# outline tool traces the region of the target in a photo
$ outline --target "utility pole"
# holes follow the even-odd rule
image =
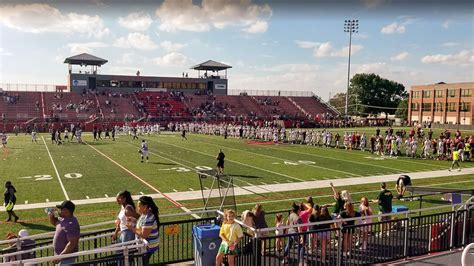
[[[345,107],[345,119],[347,122],[348,110],[348,100],[350,81],[350,68],[351,56],[351,52],[352,34],[358,32],[358,20],[345,20],[344,27],[344,32],[350,33],[349,34],[349,48],[348,65],[347,86],[346,98]]]

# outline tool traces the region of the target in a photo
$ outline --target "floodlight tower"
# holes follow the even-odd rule
[[[347,87],[346,97],[345,106],[345,120],[347,120],[348,110],[348,98],[349,94],[350,78],[350,72],[351,52],[351,48],[352,34],[358,32],[359,24],[358,20],[345,20],[344,27],[344,32],[349,33],[349,49],[348,66]]]

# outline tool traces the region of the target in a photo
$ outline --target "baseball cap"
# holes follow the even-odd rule
[[[64,201],[59,205],[56,205],[57,208],[62,209],[67,209],[71,212],[74,212],[75,208],[75,204],[71,201],[68,200]]]

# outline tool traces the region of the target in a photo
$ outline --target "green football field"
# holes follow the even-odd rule
[[[447,170],[451,162],[419,159],[379,157],[366,152],[299,145],[263,145],[247,144],[246,140],[200,135],[188,134],[188,140],[183,140],[179,134],[164,133],[160,135],[141,136],[135,142],[129,135],[119,135],[116,141],[106,140],[94,142],[90,134],[84,135],[85,145],[70,142],[63,145],[52,145],[49,134],[39,134],[38,143],[32,143],[30,136],[21,135],[17,136],[9,135],[8,148],[2,150],[0,157],[0,180],[3,185],[6,180],[11,180],[17,190],[17,211],[21,224],[3,223],[0,227],[0,235],[27,227],[34,233],[52,230],[48,223],[43,209],[48,203],[61,201],[67,198],[79,203],[76,212],[82,225],[112,220],[119,209],[113,200],[118,191],[127,189],[134,195],[151,194],[165,194],[157,200],[162,213],[182,212],[187,209],[196,210],[202,209],[202,199],[198,197],[185,198],[184,192],[199,194],[201,187],[196,171],[215,169],[217,152],[222,149],[226,156],[225,172],[233,177],[236,188],[253,186],[263,188],[268,185],[283,185],[289,188],[299,183],[321,180],[340,180],[348,178],[367,177],[365,184],[351,184],[340,189],[350,189],[356,201],[363,195],[375,198],[379,182],[370,183],[370,177],[375,176],[441,170],[446,171],[446,175],[414,181],[415,185],[427,185],[456,188],[474,188],[474,175],[467,174],[451,176]],[[318,204],[332,202],[330,188],[315,188],[305,190],[273,191],[236,196],[239,211],[250,208],[256,203],[262,203],[267,211],[287,209],[292,201],[298,201],[307,196],[316,196]],[[138,151],[142,138],[149,143],[150,159],[148,163],[141,163]],[[356,129],[362,131],[373,134],[374,129]],[[5,220],[6,212],[1,212],[1,221]],[[463,167],[471,167],[470,163],[464,163]],[[415,207],[418,203],[405,203]],[[435,131],[434,137],[438,137],[439,131]],[[434,200],[425,207],[438,202]],[[392,183],[396,180],[385,180]]]

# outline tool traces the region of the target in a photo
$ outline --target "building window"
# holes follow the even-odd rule
[[[462,89],[461,92],[461,97],[471,97],[472,95],[472,90],[470,89]]]
[[[454,89],[450,89],[452,90],[448,90],[448,95],[451,99],[452,98],[456,96],[456,90]]]
[[[448,103],[448,111],[451,112],[455,112],[456,110],[456,103],[452,102]]]
[[[412,91],[412,96],[413,94],[412,98],[420,98],[420,91]]]
[[[435,93],[435,98],[443,98],[444,96],[444,91],[442,90],[436,90]]]
[[[423,103],[423,110],[421,110],[426,112],[427,111],[431,111],[432,104],[430,103]]]
[[[470,112],[470,103],[468,102],[462,102],[461,105],[460,111],[463,112]]]
[[[435,112],[442,112],[443,110],[443,103],[439,102],[438,102],[436,103],[435,104]]]
[[[430,98],[431,96],[431,90],[427,91],[423,91],[423,98]]]
[[[417,103],[412,103],[411,106],[411,110],[414,111],[418,111],[419,109],[419,104]]]

